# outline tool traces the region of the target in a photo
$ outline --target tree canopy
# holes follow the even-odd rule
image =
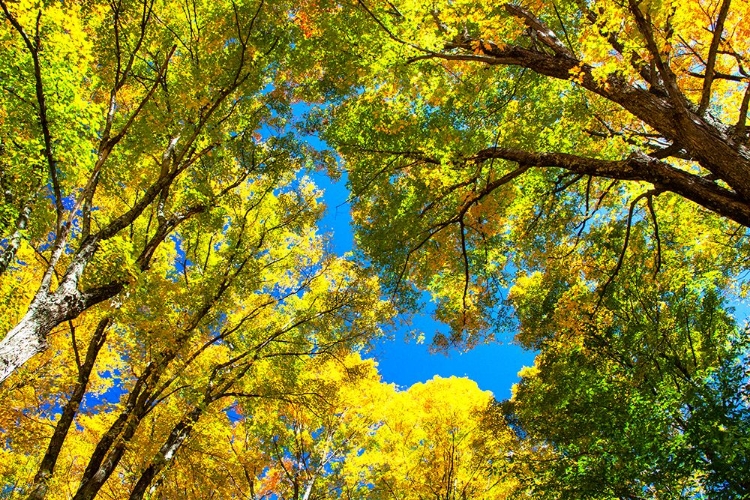
[[[532,0],[506,4],[399,0],[220,0],[0,1],[0,322],[4,335],[0,342],[0,497],[17,498],[441,498],[737,498],[750,494],[750,340],[742,308],[748,292],[750,205],[750,7],[732,0]],[[436,303],[436,317],[450,328],[432,337],[435,350],[466,349],[508,333],[538,355],[506,401],[497,401],[466,378],[436,379],[401,390],[380,380],[375,362],[361,357],[397,316],[421,309],[426,296]],[[325,205],[309,174],[313,169],[347,177],[357,246],[353,254],[335,255],[318,226]],[[331,149],[314,148],[308,134],[317,134]]]

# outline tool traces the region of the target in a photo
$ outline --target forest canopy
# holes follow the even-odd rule
[[[0,498],[291,498],[739,498],[750,494],[750,337],[745,317],[750,237],[750,7],[744,1],[529,0],[507,3],[394,0],[121,0],[76,2],[0,0],[0,405]],[[426,296],[436,304],[435,315],[449,330],[433,335],[434,350],[466,350],[506,334],[537,354],[506,401],[498,401],[465,378],[435,378],[407,389],[383,382],[367,349],[400,319],[421,309]],[[320,224],[325,200],[309,174],[320,171],[348,181],[356,251],[338,256]]]

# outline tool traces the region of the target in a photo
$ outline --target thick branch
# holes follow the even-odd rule
[[[160,375],[160,370],[158,365],[152,361],[146,368],[134,385],[126,400],[125,407],[122,412],[99,441],[84,472],[79,488],[74,497],[75,500],[91,499],[95,496],[114,470],[126,448],[127,444],[135,433],[141,420],[149,411],[148,402],[151,388]]]
[[[106,339],[106,331],[110,321],[108,317],[100,321],[93,335],[88,347],[85,360],[79,369],[78,379],[71,396],[64,408],[44,456],[34,479],[34,484],[28,497],[29,500],[40,500],[46,497],[49,481],[53,474],[56,462],[74,418],[78,411],[79,406],[87,389],[90,376],[96,359]]]
[[[640,153],[635,153],[625,160],[612,161],[589,158],[563,153],[539,153],[513,149],[497,148],[488,148],[476,154],[473,158],[478,161],[485,161],[495,158],[541,167],[556,167],[580,174],[622,180],[651,182],[657,188],[676,193],[716,213],[750,228],[750,204],[734,193],[708,180],[673,167],[667,163]]]
[[[735,126],[735,136],[742,142],[746,142],[746,123],[748,111],[748,108],[750,104],[750,84],[748,84],[746,88],[740,108],[737,122]]]
[[[519,6],[511,4],[505,4],[505,10],[515,17],[521,18],[528,27],[536,32],[539,39],[557,54],[564,57],[574,58],[575,56],[572,51],[565,46],[558,38],[556,34],[537,18],[527,10]]]
[[[480,44],[480,54],[475,54],[471,39],[463,39],[458,42],[447,44],[445,53],[424,55],[419,58],[437,58],[479,62],[490,65],[515,65],[527,68],[541,75],[568,81],[574,75],[581,86],[621,106],[672,142],[681,144],[690,156],[698,161],[705,168],[724,181],[744,199],[750,200],[750,152],[745,146],[736,144],[731,135],[731,128],[708,116],[701,116],[685,107],[683,97],[678,97],[676,102],[656,95],[646,90],[631,85],[616,75],[610,75],[603,81],[593,77],[593,68],[573,58],[549,54],[513,45]]]
[[[189,436],[195,423],[203,413],[202,407],[196,407],[187,415],[174,426],[170,434],[151,461],[147,468],[142,472],[129,498],[131,500],[138,500],[142,499],[149,489],[149,487],[156,476],[166,467],[170,464],[178,450]],[[157,485],[154,485],[149,493],[153,493]]]

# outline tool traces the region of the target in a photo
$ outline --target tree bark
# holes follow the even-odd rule
[[[81,262],[78,269],[74,269],[64,276],[58,288],[53,292],[43,285],[37,293],[26,313],[20,321],[0,342],[0,384],[32,357],[45,349],[47,345],[47,337],[53,328],[67,320],[74,319],[85,310],[118,294],[124,288],[124,283],[114,282],[107,285],[86,291],[81,291],[76,287],[86,262]]]
[[[734,192],[704,178],[673,167],[665,162],[641,153],[634,153],[628,159],[609,161],[563,153],[548,153],[532,152],[515,149],[493,147],[478,152],[472,159],[478,161],[485,161],[495,158],[516,162],[520,164],[542,167],[559,167],[574,173],[620,180],[645,181],[653,184],[656,188],[673,192],[704,207],[713,212],[750,228],[750,199],[744,199]]]
[[[157,383],[160,376],[160,368],[157,364],[152,362],[146,368],[136,382],[128,397],[123,411],[100,440],[95,449],[84,472],[80,485],[73,499],[78,500],[90,500],[95,497],[103,485],[114,471],[141,421],[149,413],[153,386]]]
[[[645,71],[646,82],[651,88],[633,84],[613,73],[603,80],[594,77],[593,68],[580,60],[557,37],[551,30],[529,12],[519,7],[508,4],[504,9],[524,23],[546,50],[494,43],[463,36],[446,44],[442,52],[433,52],[410,59],[437,59],[471,61],[488,65],[511,65],[526,68],[540,75],[561,80],[575,79],[580,86],[622,107],[657,132],[677,150],[682,149],[712,176],[703,177],[681,170],[655,158],[645,161],[649,157],[645,152],[618,163],[628,168],[627,172],[607,171],[587,168],[583,163],[596,161],[580,157],[576,163],[555,161],[532,164],[536,166],[557,166],[576,172],[593,170],[587,174],[614,179],[643,180],[654,183],[658,188],[674,192],[691,200],[720,215],[750,228],[750,149],[738,139],[734,128],[721,122],[704,111],[705,107],[690,103],[671,79],[660,82],[654,74]],[[656,64],[673,77],[667,63],[659,60]],[[525,153],[550,157],[553,153]],[[558,157],[571,156],[555,152]],[[724,181],[728,189],[717,182]],[[659,85],[666,86],[660,92]]]

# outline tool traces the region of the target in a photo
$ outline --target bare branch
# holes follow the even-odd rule
[[[622,267],[627,250],[630,236],[634,211],[637,204],[641,199],[646,198],[654,194],[654,191],[648,191],[637,196],[631,203],[629,209],[626,225],[626,231],[622,249],[619,255],[615,268],[613,269],[604,285],[598,291],[599,298],[596,306],[596,310],[600,307],[605,295],[607,289],[615,279]]]
[[[661,240],[659,234],[659,228],[656,213],[654,209],[653,202],[653,197],[655,193],[652,193],[647,196],[647,201],[648,207],[652,220],[654,227],[654,237],[656,241],[656,263],[654,271],[654,278],[658,274],[661,268]]]

